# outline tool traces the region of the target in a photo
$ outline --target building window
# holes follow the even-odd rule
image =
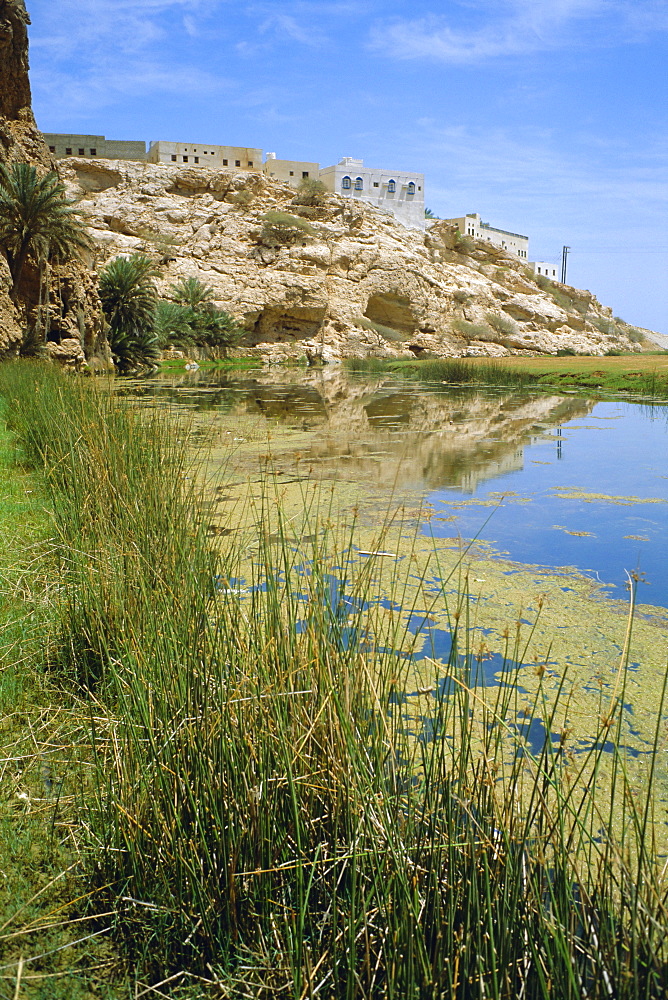
[[[51,153],[55,153],[56,151],[56,150],[55,146],[49,146],[49,149]]]
[[[185,164],[186,163],[189,161],[189,157],[184,155],[182,158],[182,160]]]
[[[223,165],[226,166],[228,165],[228,161],[227,159],[223,159]]]
[[[408,185],[408,189],[407,191],[408,195],[414,195],[416,190],[416,186],[414,182],[410,182]]]
[[[176,154],[172,154],[171,156],[171,160],[174,162],[178,161],[177,160],[177,156]]]
[[[95,148],[90,148],[90,155],[92,156],[96,156],[97,154],[97,149]]]
[[[68,147],[66,149],[66,155],[72,155],[72,148]]]
[[[289,176],[293,177],[294,175],[294,171],[289,171]]]
[[[235,165],[236,167],[240,167],[241,163],[240,160],[235,160]]]
[[[83,148],[79,148],[78,151],[79,156],[85,156],[85,149]]]
[[[248,166],[249,168],[253,168],[254,164],[253,161],[248,161]]]
[[[197,164],[199,164],[199,157],[197,156],[194,157],[194,162]]]
[[[358,191],[362,191],[363,189],[363,180],[361,177],[357,177],[355,181],[355,190]]]
[[[395,192],[396,188],[396,184],[395,180],[391,179],[388,183],[388,192],[393,193]]]
[[[422,190],[420,185],[419,187],[418,185],[418,191],[421,191]]]
[[[302,179],[308,179],[309,177],[309,172],[307,171],[302,171]]]
[[[374,188],[378,188],[379,186],[379,182],[373,182],[373,186]]]
[[[342,180],[342,189],[347,190],[351,189],[352,185],[351,177],[345,176]]]

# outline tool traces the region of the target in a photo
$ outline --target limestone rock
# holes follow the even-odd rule
[[[159,292],[169,299],[171,283],[193,276],[213,288],[216,305],[232,313],[247,329],[247,344],[265,359],[299,358],[333,361],[352,356],[450,356],[572,352],[602,355],[611,349],[639,349],[592,294],[555,283],[539,286],[526,265],[481,240],[463,246],[452,226],[439,221],[425,233],[407,229],[390,216],[366,204],[349,204],[334,194],[308,215],[312,231],[290,245],[268,246],[262,235],[264,214],[271,210],[304,216],[291,187],[258,174],[171,165],[69,158],[59,164],[69,192],[89,214],[99,268],[115,256],[139,251],[151,255],[160,267]]]
[[[65,367],[77,370],[81,368],[85,361],[85,355],[79,340],[75,338],[61,339],[60,343],[52,342],[47,343],[46,348],[47,354],[51,360],[56,361]]]
[[[55,343],[76,339],[89,357],[97,356],[99,364],[108,363],[109,355],[102,329],[101,313],[95,278],[87,264],[76,259],[52,268],[51,294],[48,306],[40,306],[39,275],[34,265],[28,264],[25,271],[27,293],[25,314],[14,305],[9,296],[10,283],[8,267],[4,255],[0,251],[0,358],[17,354],[23,340],[24,331],[35,323],[38,315],[48,337]],[[28,27],[30,20],[23,0],[0,0],[0,163],[27,162],[44,172],[55,167],[33,118],[28,70]],[[87,173],[87,183],[95,183],[94,177]],[[49,347],[49,354],[58,353]]]

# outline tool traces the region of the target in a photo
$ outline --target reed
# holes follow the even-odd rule
[[[113,931],[136,967],[156,985],[171,976],[194,996],[317,998],[630,998],[664,997],[668,986],[665,885],[653,845],[653,766],[642,796],[629,780],[619,730],[625,675],[588,753],[570,762],[565,743],[548,738],[533,752],[517,726],[517,676],[528,643],[519,630],[508,638],[501,683],[486,689],[479,678],[482,652],[472,649],[466,599],[421,589],[419,603],[396,568],[384,572],[398,613],[382,615],[377,597],[381,557],[358,558],[350,529],[312,511],[311,540],[297,543],[269,486],[252,532],[214,553],[201,522],[202,501],[184,448],[164,416],[139,413],[104,389],[37,367],[13,365],[0,369],[0,385],[26,457],[47,475],[56,514],[62,591],[58,671],[88,702],[92,767],[84,785],[80,836],[99,907],[116,912]],[[433,663],[434,694],[428,720],[413,713],[403,699],[416,638],[406,624],[412,613],[429,614],[429,601],[450,612],[452,648],[448,664]],[[549,699],[540,683],[524,732],[535,722],[554,732],[564,697]],[[598,777],[607,769],[607,799],[599,797]]]
[[[470,361],[466,359],[431,359],[416,361],[402,361],[396,362],[373,358],[363,359],[357,358],[346,360],[346,370],[359,374],[376,374],[384,372],[391,374],[400,374],[402,377],[455,385],[503,386],[520,387],[536,385],[537,379],[534,374],[514,367],[504,367],[502,363]]]

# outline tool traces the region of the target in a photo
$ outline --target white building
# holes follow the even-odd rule
[[[369,203],[387,211],[409,228],[425,229],[424,175],[420,173],[369,168],[364,166],[363,160],[345,157],[337,165],[324,168],[319,171],[319,178],[328,190],[348,198]]]
[[[319,180],[320,163],[309,161],[297,161],[277,159],[275,153],[266,153],[267,157],[264,167],[264,171],[267,176],[280,181],[284,181],[297,189],[302,179],[310,179]]]
[[[473,213],[460,218],[446,219],[448,223],[455,224],[463,235],[487,241],[523,259],[528,261],[529,237],[522,235],[496,228],[481,220],[481,215]]]
[[[199,166],[210,166],[218,169],[228,168],[246,171],[262,172],[262,150],[257,148],[223,146],[210,144],[173,142],[162,140],[151,142],[146,161],[153,163],[175,163]]]
[[[558,275],[557,265],[547,262],[529,262],[529,266],[536,275],[543,275],[555,281],[560,280],[560,275]]]

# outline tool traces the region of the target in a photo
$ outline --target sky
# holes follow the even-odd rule
[[[46,132],[102,134],[111,139],[169,140],[259,147],[284,159],[313,160],[327,167],[350,155],[373,167],[424,172],[427,207],[444,219],[479,211],[485,222],[530,236],[530,259],[560,263],[562,246],[569,245],[568,283],[592,291],[626,321],[668,334],[668,0],[313,0],[26,0],[33,24],[30,30],[33,103],[38,126]]]

